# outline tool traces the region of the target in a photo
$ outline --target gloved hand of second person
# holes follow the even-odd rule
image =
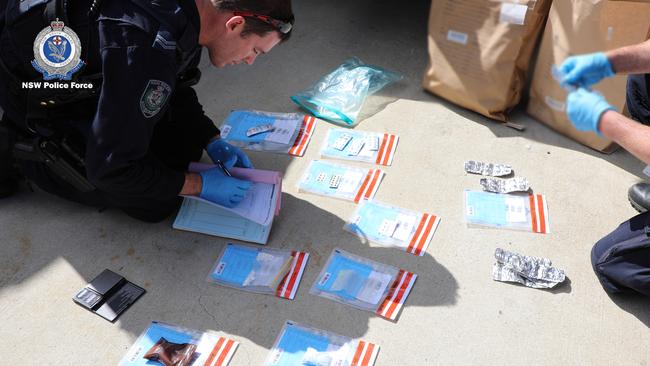
[[[577,130],[582,131],[591,131],[599,133],[598,125],[602,114],[608,110],[615,110],[615,108],[608,103],[603,96],[595,92],[583,88],[579,88],[569,93],[566,104],[567,115]]]
[[[611,63],[604,52],[595,53],[569,57],[561,65],[559,69],[564,75],[561,84],[587,88],[597,83],[607,77],[615,76]]]
[[[206,149],[210,157],[215,163],[219,160],[229,169],[233,167],[254,168],[250,160],[245,153],[238,148],[228,143],[221,138],[217,138],[207,145]]]
[[[200,196],[202,198],[226,207],[233,207],[242,201],[252,184],[251,182],[242,180],[235,178],[226,176],[220,167],[216,167],[199,173],[202,179],[202,186]]]

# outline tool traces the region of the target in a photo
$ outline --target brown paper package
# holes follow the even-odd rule
[[[518,104],[525,85],[533,50],[541,32],[551,4],[550,0],[511,1],[465,0],[433,0],[430,11],[428,43],[430,59],[423,81],[423,87],[430,92],[461,106],[496,120],[506,121],[508,111]],[[514,10],[516,15],[509,13]]]

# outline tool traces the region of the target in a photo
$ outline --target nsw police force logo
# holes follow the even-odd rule
[[[73,74],[81,69],[84,64],[80,59],[81,51],[81,44],[79,39],[75,32],[69,28],[64,26],[64,22],[57,20],[51,22],[49,27],[44,28],[36,37],[33,48],[35,58],[32,62],[32,66],[38,71],[42,73],[44,80],[60,79],[61,80],[70,80]]]

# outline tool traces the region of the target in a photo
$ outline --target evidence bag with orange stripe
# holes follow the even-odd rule
[[[372,199],[377,191],[385,173],[379,169],[365,169],[335,164],[319,160],[314,160],[309,165],[298,185],[299,191],[311,193],[356,202]]]
[[[303,156],[315,129],[316,117],[295,113],[279,113],[249,110],[236,110],[231,112],[221,127],[220,135],[222,139],[233,145],[247,150],[271,152],[299,156]]]
[[[219,258],[207,277],[207,281],[211,283],[236,288],[244,291],[274,295],[281,298],[294,299],[297,290],[309,257],[308,253],[295,251],[253,247],[228,243],[224,248]]]
[[[370,366],[374,365],[380,346],[362,340],[354,339],[287,320],[284,325],[264,364],[266,366],[284,366],[307,365],[321,366],[325,365]]]
[[[399,313],[415,282],[417,276],[412,273],[358,256],[336,247],[311,288],[310,293],[319,296],[366,311],[370,311],[390,320],[396,320]]]
[[[142,366],[151,365],[157,354],[161,353],[160,357],[170,357],[174,358],[176,350],[183,349],[193,354],[185,355],[190,361],[182,364],[193,366],[227,366],[232,358],[239,343],[214,331],[203,332],[160,322],[152,321],[149,327],[140,335],[120,362],[119,366]],[[165,346],[155,346],[161,343]],[[144,358],[145,354],[150,359]]]
[[[398,141],[398,136],[393,134],[351,130],[343,129],[330,129],[320,152],[322,157],[347,160],[360,161],[387,166],[391,165]]]
[[[375,200],[362,203],[349,221],[345,224],[344,229],[358,236],[383,246],[396,247],[415,255],[421,256],[425,254],[427,248],[440,222],[440,218],[432,214],[413,211],[381,203]]]
[[[540,194],[526,194],[522,195],[489,193],[479,191],[465,190],[465,218],[468,225],[502,228],[540,233],[545,234],[550,232],[550,228],[548,212],[548,208],[545,196]]]

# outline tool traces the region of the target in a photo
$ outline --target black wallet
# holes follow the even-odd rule
[[[146,292],[144,289],[130,282],[120,275],[107,269],[106,269],[96,277],[73,297],[73,301],[90,311],[112,322],[114,321],[141,296]]]

